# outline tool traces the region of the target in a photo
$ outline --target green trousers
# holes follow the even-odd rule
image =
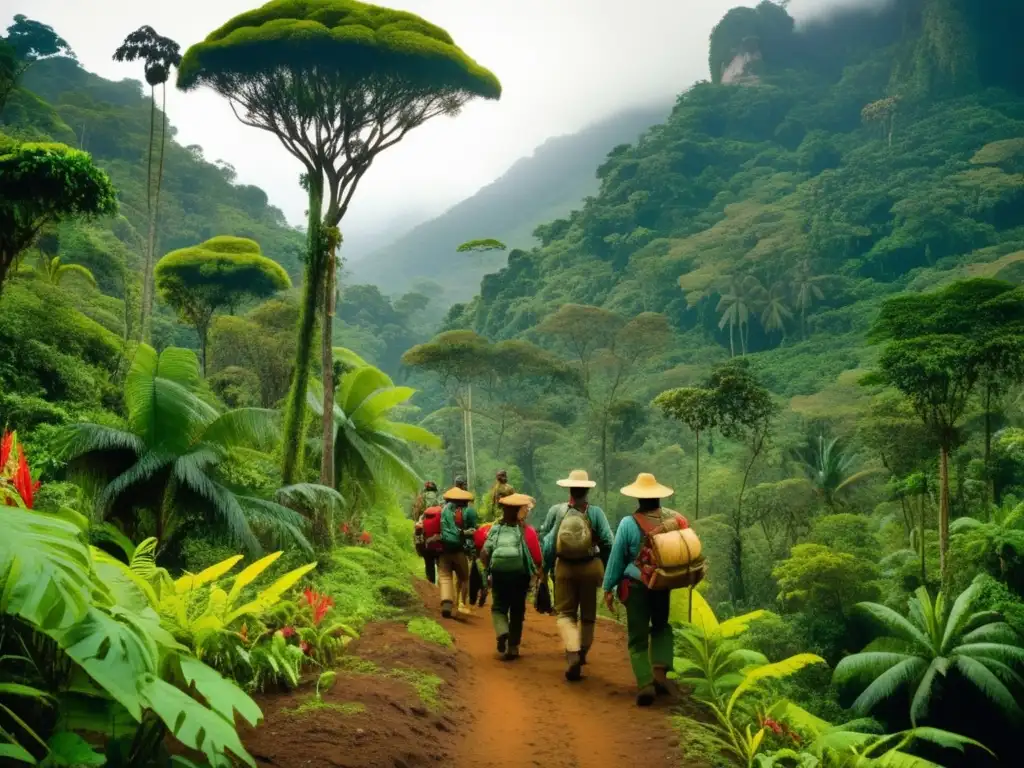
[[[492,601],[491,614],[496,636],[508,635],[508,646],[514,650],[520,645],[526,608],[526,602],[531,580],[530,575],[525,573],[500,573],[492,573]]]
[[[652,684],[654,679],[653,667],[671,669],[673,660],[673,634],[669,623],[670,591],[652,591],[635,581],[630,581],[628,594],[625,603],[630,661],[638,686],[642,688]]]

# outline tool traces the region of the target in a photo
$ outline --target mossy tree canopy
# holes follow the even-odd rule
[[[197,246],[180,249],[167,254],[155,266],[156,287],[162,298],[175,309],[184,321],[195,327],[200,336],[201,356],[205,370],[206,337],[212,317],[220,309],[237,305],[247,298],[264,298],[292,286],[286,271],[276,262],[262,255],[259,245],[254,241],[241,237],[217,236]]]
[[[30,246],[44,226],[67,218],[113,215],[117,210],[116,192],[108,176],[94,165],[88,154],[59,143],[21,143],[0,134],[0,291],[7,273],[19,254]]]
[[[447,32],[413,14],[348,0],[275,0],[232,19],[186,52],[178,72],[178,87],[188,90],[205,84],[232,101],[242,122],[277,134],[291,154],[302,161],[308,173],[325,174],[329,190],[326,224],[335,227],[343,215],[359,178],[376,154],[400,140],[407,131],[435,115],[456,113],[470,97],[499,98],[501,87],[496,77],[457,47]]]

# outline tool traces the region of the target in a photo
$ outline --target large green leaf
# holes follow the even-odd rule
[[[215,711],[206,707],[177,688],[154,675],[150,674],[144,676],[140,682],[140,693],[144,701],[157,715],[180,742],[203,753],[211,765],[217,768],[231,768],[232,759],[229,753],[254,768],[256,763],[242,745],[234,726]]]
[[[51,736],[47,744],[50,751],[43,763],[44,768],[86,768],[92,766],[104,766],[107,761],[105,756],[94,751],[91,745],[86,742],[81,736],[69,731],[59,731]]]
[[[909,657],[897,663],[873,680],[858,697],[852,705],[854,711],[865,714],[871,711],[877,704],[893,695],[897,690],[906,685],[916,685],[919,680],[927,671],[929,664],[925,659],[918,657]]]
[[[240,447],[266,451],[273,451],[280,439],[279,412],[270,409],[254,408],[238,408],[221,414],[206,427],[200,438],[202,442],[226,448]]]
[[[92,589],[89,551],[81,536],[81,532],[73,523],[44,513],[16,508],[7,508],[2,512],[4,533],[0,541],[0,611],[18,616],[33,625],[45,630],[66,628],[83,617],[88,609]]]
[[[194,685],[199,694],[207,701],[208,706],[223,717],[229,722],[234,722],[235,711],[251,725],[255,727],[262,718],[262,712],[253,700],[232,681],[226,679],[213,669],[190,655],[179,655],[179,659],[182,675],[188,684]]]

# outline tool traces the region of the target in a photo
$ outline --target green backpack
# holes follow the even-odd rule
[[[449,552],[458,551],[463,548],[464,508],[456,506],[449,502],[443,507],[441,517],[441,541],[444,549]]]
[[[525,551],[525,542],[522,528],[518,525],[506,525],[497,523],[492,526],[491,534],[495,539],[494,547],[491,553],[489,564],[489,570],[498,573],[530,573],[530,568],[526,563],[532,563]]]

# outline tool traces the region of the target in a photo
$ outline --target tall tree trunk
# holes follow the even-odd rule
[[[734,325],[731,321],[729,324],[730,356],[731,357],[735,357],[734,332]]]
[[[468,407],[462,408],[463,426],[464,450],[464,468],[467,484],[468,485],[470,478],[470,451]]]
[[[469,446],[469,454],[470,468],[468,469],[469,475],[467,479],[470,489],[477,487],[476,467],[475,458],[475,445],[472,419],[473,415],[472,392],[472,385],[471,382],[468,386],[467,403],[468,403],[467,418],[467,422]]]
[[[207,354],[208,340],[209,322],[200,324],[197,329],[200,346],[200,368],[201,376],[205,379],[207,372]]]
[[[919,533],[920,563],[921,579],[922,585],[927,585],[927,579],[925,543],[925,494],[921,494],[919,504],[919,522],[918,529]]]
[[[301,475],[303,458],[302,443],[306,426],[306,401],[317,309],[321,295],[324,276],[322,224],[321,219],[323,203],[323,177],[318,173],[308,177],[309,203],[307,245],[307,260],[296,346],[295,362],[289,394],[284,416],[284,426],[282,466],[282,480],[285,485],[296,483]]]
[[[601,428],[600,459],[602,468],[601,473],[602,499],[603,508],[607,510],[608,504],[608,471],[607,448],[607,434],[608,430],[607,425],[607,416],[604,417]]]
[[[166,139],[166,82],[162,86],[162,104],[160,114],[161,128],[159,144],[159,153],[153,198],[149,236],[150,267],[145,276],[148,284],[147,305],[144,310],[147,321],[145,331],[147,344],[151,338],[152,319],[155,289],[155,280],[154,273],[159,241],[159,218]]]
[[[939,504],[939,539],[940,561],[940,575],[943,585],[946,585],[947,576],[949,536],[950,498],[948,460],[948,449],[947,445],[941,445],[940,452],[939,471],[940,475]]]
[[[994,484],[994,479],[992,475],[991,465],[992,411],[991,405],[992,397],[992,386],[990,382],[986,382],[985,389],[984,416],[984,444],[983,463],[988,504],[995,503]]]
[[[334,432],[335,426],[333,417],[335,388],[333,372],[333,318],[335,307],[336,237],[330,237],[324,254],[326,265],[324,283],[322,333],[321,338],[321,356],[323,391],[322,438],[322,457],[320,475],[320,484],[329,487],[336,487],[335,480]]]
[[[700,430],[695,431],[696,443],[696,462],[695,485],[695,510],[694,519],[699,521],[700,497]]]
[[[151,294],[153,284],[150,278],[153,268],[155,229],[155,222],[153,214],[153,148],[155,141],[156,108],[155,103],[155,86],[151,86],[151,113],[147,162],[147,178],[146,195],[148,232],[143,260],[140,335],[141,340],[146,343],[150,343],[150,331],[151,325],[148,313],[152,305]]]

